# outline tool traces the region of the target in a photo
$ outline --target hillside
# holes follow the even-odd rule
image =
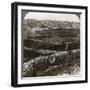
[[[80,23],[75,22],[61,21],[55,21],[45,20],[39,21],[30,19],[23,22],[23,42],[22,40],[23,46],[23,75],[21,76],[26,77],[43,76],[61,75],[67,74],[70,75],[75,75],[79,73],[80,71],[80,27]]]

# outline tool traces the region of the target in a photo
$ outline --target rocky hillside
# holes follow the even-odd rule
[[[33,76],[31,77],[38,76],[48,76],[57,75],[61,75],[65,74],[72,75],[79,73],[80,69],[80,59],[79,61],[80,55],[80,50],[78,49],[76,50],[69,51],[65,51],[59,52],[61,51],[57,52],[53,52],[54,54],[44,56],[40,56],[30,60],[30,61],[24,63],[23,66],[23,75],[24,77],[28,77]]]
[[[45,20],[40,21],[36,20],[30,20],[30,19],[28,20],[23,22],[23,28],[22,26],[23,34],[23,42],[22,40],[23,46],[23,65],[22,72],[23,70],[22,76],[25,77],[46,76],[61,75],[67,74],[68,75],[75,75],[79,73],[80,71],[80,23],[75,22],[61,21],[55,21]]]

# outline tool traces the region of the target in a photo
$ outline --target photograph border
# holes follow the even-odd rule
[[[63,84],[67,84],[80,83],[87,83],[88,81],[88,59],[87,61],[88,57],[87,59],[88,55],[88,27],[87,29],[88,25],[88,7],[86,6],[81,6],[65,5],[49,4],[40,3],[36,3],[20,2],[15,2],[11,4],[11,84],[13,87],[17,87],[30,86],[34,86],[49,85]],[[71,8],[76,9],[84,9],[85,11],[85,80],[74,81],[70,81],[56,82],[40,83],[24,84],[18,84],[18,6],[21,6],[19,5],[28,6],[37,6],[42,7],[42,6],[46,7],[61,8],[68,8],[73,9]]]

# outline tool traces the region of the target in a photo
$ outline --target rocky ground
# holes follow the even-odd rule
[[[24,63],[23,66],[23,76],[26,77],[42,76],[50,76],[57,75],[61,75],[65,74],[72,75],[79,73],[80,69],[80,50],[78,49],[74,50],[68,51],[60,51],[52,53],[54,54],[44,56],[40,56],[30,60],[29,61]]]
[[[47,21],[49,20],[44,21],[32,20],[27,20],[27,22],[25,23],[23,23],[23,28],[22,26],[23,32],[23,42],[22,40],[23,46],[23,55],[22,76],[24,77],[28,77],[45,76],[50,76],[63,75],[67,74],[68,75],[75,75],[79,73],[80,71],[80,23],[75,22],[71,22],[65,21],[66,22],[60,21]],[[43,22],[45,23],[42,23]]]

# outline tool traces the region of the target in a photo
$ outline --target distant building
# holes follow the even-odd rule
[[[80,23],[73,23],[72,25],[74,29],[80,29]]]

